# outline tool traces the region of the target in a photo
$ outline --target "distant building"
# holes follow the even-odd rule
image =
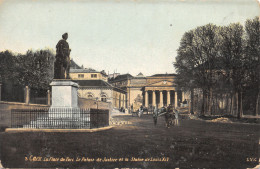
[[[119,75],[121,74],[119,73],[115,73],[111,74],[108,74],[108,78],[110,79],[115,78]]]
[[[155,106],[161,107],[166,106],[170,104],[177,106],[187,97],[183,92],[177,91],[176,86],[174,82],[176,75],[174,74],[157,74],[150,76],[145,76],[140,72],[137,76],[133,76],[129,74],[120,75],[115,78],[111,78],[108,82],[114,86],[121,89],[126,91],[127,95],[127,107],[133,106],[134,110],[138,108],[142,105],[146,107]]]
[[[70,69],[70,75],[71,79],[75,81],[79,84],[78,95],[79,97],[89,99],[97,100],[105,102],[111,102],[114,109],[115,108],[119,108],[124,107],[125,109],[126,103],[126,91],[123,90],[119,88],[117,88],[108,83],[108,75],[104,72],[106,71],[97,71],[93,69],[85,69],[79,68],[77,69]]]
[[[103,71],[97,71],[92,69],[88,69],[84,68],[86,69],[70,69],[70,75],[71,79],[76,80],[102,80],[107,82],[108,80],[108,75]]]

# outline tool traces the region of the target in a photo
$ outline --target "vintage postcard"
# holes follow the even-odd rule
[[[96,169],[162,169],[225,168],[244,169],[249,168],[260,169],[260,164],[260,55],[260,37],[259,0],[81,0],[0,0],[0,168],[73,168]]]

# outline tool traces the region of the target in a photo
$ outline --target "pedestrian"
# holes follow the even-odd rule
[[[138,115],[140,118],[143,113],[143,106],[140,106],[138,114]]]
[[[169,128],[172,123],[173,111],[173,107],[174,106],[170,105],[166,108],[165,120],[167,129],[168,128]]]
[[[158,114],[158,110],[157,106],[156,106],[153,113],[154,124],[156,127],[157,123]]]
[[[178,110],[174,109],[175,117],[175,125],[178,126],[179,126],[179,122],[178,115],[179,117],[178,113],[179,114]]]

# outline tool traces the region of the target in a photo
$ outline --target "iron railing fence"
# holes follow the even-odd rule
[[[89,109],[69,108],[44,108],[40,109],[11,109],[11,128],[35,128],[58,129],[74,129],[93,128],[104,127],[109,125],[109,110],[97,109]]]

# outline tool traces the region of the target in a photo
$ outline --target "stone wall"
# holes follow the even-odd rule
[[[10,102],[0,101],[0,128],[1,126],[6,127],[11,127],[11,109],[36,109],[45,108],[49,108],[49,106],[47,105],[34,104],[30,104],[14,102]]]
[[[110,112],[112,109],[112,104],[108,102],[95,101],[95,100],[88,99],[82,98],[78,98],[78,104],[80,108],[87,109],[89,108],[98,109],[96,108],[101,109],[109,109]]]
[[[79,97],[84,98],[86,98],[87,100],[88,96],[88,95],[92,95],[93,99],[95,100],[97,97],[99,101],[101,101],[101,97],[104,93],[105,94],[108,100],[108,101],[112,101],[113,100],[112,91],[111,89],[107,89],[95,88],[80,88],[79,87],[78,92]]]

